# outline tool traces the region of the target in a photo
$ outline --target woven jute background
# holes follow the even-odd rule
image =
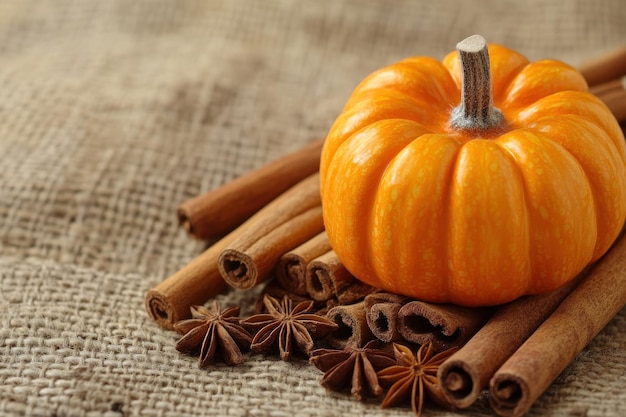
[[[204,371],[197,368],[195,359],[181,355],[173,348],[178,335],[158,328],[144,311],[144,294],[199,253],[205,244],[191,239],[176,225],[176,205],[325,134],[354,86],[372,70],[411,55],[443,56],[468,34],[481,33],[490,41],[508,45],[534,59],[550,57],[576,64],[626,42],[626,6],[623,0],[497,1],[253,0],[159,1],[0,1],[0,415],[73,416],[296,416],[407,416],[408,408],[380,409],[376,403],[360,403],[342,395],[327,393],[319,384],[320,372],[304,362],[285,363],[256,355],[237,368],[219,365]],[[530,416],[626,416],[626,310],[622,310],[530,410]],[[225,303],[251,305],[255,293],[232,292],[219,296]],[[493,416],[484,395],[476,405],[458,416]],[[426,416],[458,415],[429,407]]]

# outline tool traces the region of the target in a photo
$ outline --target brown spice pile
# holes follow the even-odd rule
[[[195,306],[191,308],[192,318],[177,322],[173,328],[182,335],[175,348],[182,353],[199,357],[198,364],[199,368],[205,368],[221,360],[228,365],[237,365],[246,361],[245,352],[267,355],[278,355],[281,360],[288,361],[296,357],[306,359],[324,373],[320,383],[327,389],[338,392],[348,392],[358,400],[381,398],[386,391],[383,386],[390,387],[382,401],[382,408],[409,403],[417,416],[421,415],[425,398],[445,407],[450,407],[441,397],[436,375],[439,365],[454,352],[456,348],[434,354],[432,342],[421,346],[386,343],[376,339],[370,340],[362,347],[350,342],[342,349],[329,348],[326,338],[340,326],[319,312],[314,312],[315,304],[313,300],[302,301],[302,297],[292,297],[286,294],[280,300],[264,292],[260,297],[261,311],[244,318],[239,317],[240,307],[231,307],[223,310],[217,301],[212,301],[209,307]]]

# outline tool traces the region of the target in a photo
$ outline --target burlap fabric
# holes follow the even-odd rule
[[[461,38],[476,33],[519,50],[532,59],[555,57],[575,64],[626,41],[626,6],[622,0],[482,1],[269,0],[265,1],[0,1],[0,415],[73,416],[248,416],[410,416],[405,407],[383,411],[374,403],[360,403],[342,395],[328,393],[319,385],[320,371],[302,362],[287,363],[256,356],[237,368],[219,366],[199,371],[194,358],[182,356],[173,348],[178,335],[158,328],[148,317],[143,306],[145,292],[197,255],[204,245],[188,238],[176,223],[175,208],[181,202],[325,134],[355,84],[372,70],[411,55],[444,56]],[[623,309],[538,401],[529,414],[535,416],[626,416],[626,313]],[[251,305],[254,293],[234,292],[220,296],[225,303]],[[459,416],[493,415],[485,398]],[[426,416],[458,415],[431,408]]]

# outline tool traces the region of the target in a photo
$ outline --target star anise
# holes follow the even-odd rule
[[[442,394],[437,378],[437,372],[440,365],[458,349],[455,347],[433,355],[432,343],[428,342],[420,347],[415,355],[408,347],[394,343],[394,354],[397,364],[384,369],[377,373],[380,382],[385,386],[391,386],[382,403],[382,408],[402,403],[410,398],[413,411],[417,416],[421,416],[424,400],[426,396],[435,402],[443,406],[449,406]]]
[[[289,360],[294,348],[307,354],[314,346],[313,337],[324,337],[339,326],[324,316],[311,313],[315,307],[313,301],[300,302],[296,304],[286,295],[279,301],[273,297],[265,294],[263,300],[267,313],[256,314],[242,321],[243,325],[256,331],[250,348],[256,352],[267,354],[274,352],[277,347],[282,360]]]
[[[348,346],[342,350],[336,349],[317,349],[311,352],[309,362],[325,373],[320,384],[328,389],[340,392],[350,388],[351,395],[360,401],[369,396],[376,397],[382,394],[384,390],[378,383],[377,371],[395,364],[396,362],[392,353],[383,349],[380,341],[374,340],[369,342],[363,347]]]
[[[253,338],[246,329],[240,324],[239,313],[240,307],[231,307],[222,312],[218,302],[214,301],[208,309],[202,306],[191,306],[192,318],[177,322],[174,326],[175,331],[185,335],[176,343],[176,349],[182,353],[194,355],[199,354],[198,367],[203,368],[214,362],[218,353],[228,365],[242,364],[245,360],[241,349],[248,350]]]

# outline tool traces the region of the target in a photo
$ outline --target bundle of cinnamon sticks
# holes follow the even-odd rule
[[[183,203],[178,210],[179,221],[190,234],[200,239],[222,237],[183,268],[149,291],[146,296],[146,307],[151,318],[163,328],[171,329],[176,322],[188,317],[191,305],[201,305],[228,287],[247,289],[264,283],[266,292],[313,299],[326,315],[341,326],[330,338],[331,344],[341,347],[350,344],[362,345],[375,338],[386,342],[401,341],[419,344],[430,342],[439,350],[454,346],[462,347],[440,367],[438,377],[442,390],[452,407],[468,408],[484,389],[489,389],[489,399],[494,410],[501,416],[518,416],[523,414],[572,360],[626,303],[626,238],[621,237],[606,256],[567,285],[549,294],[524,297],[496,308],[464,308],[452,305],[435,305],[380,291],[359,282],[343,266],[331,247],[324,230],[319,192],[319,160],[324,140],[317,140],[300,149],[244,175],[221,187]],[[626,47],[585,65],[581,69],[591,88],[612,110],[620,122],[626,121],[626,92],[621,81],[626,74]]]

